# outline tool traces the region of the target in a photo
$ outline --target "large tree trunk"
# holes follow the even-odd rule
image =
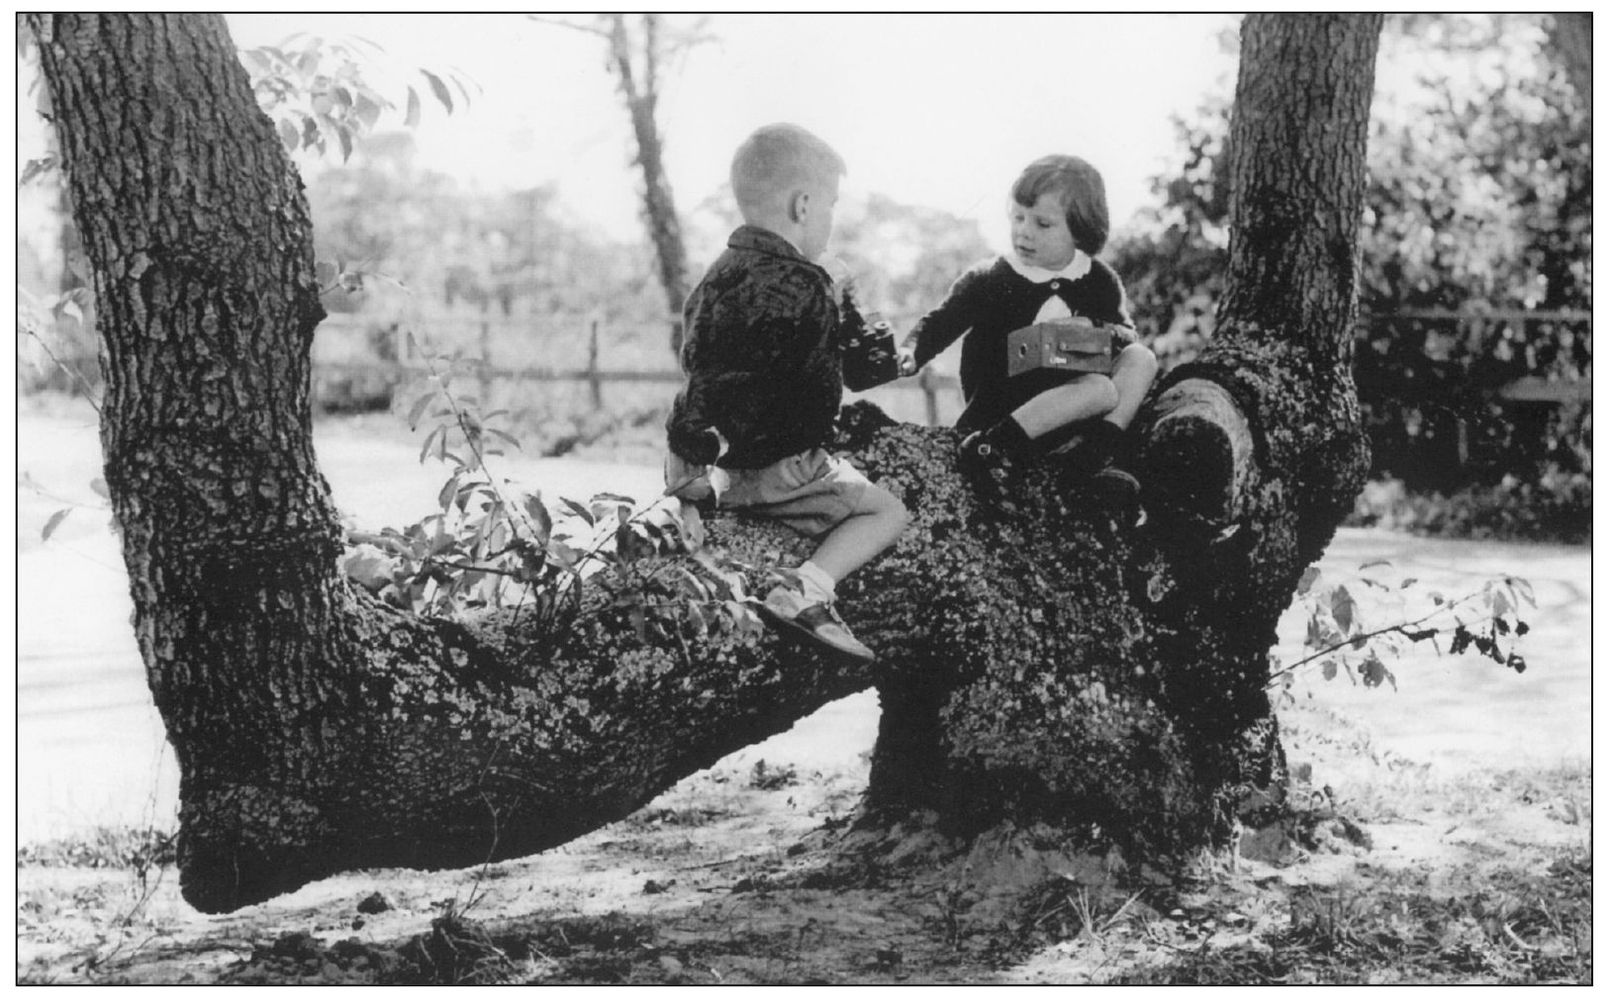
[[[1365,148],[1379,18],[1257,15],[1246,20],[1230,142],[1234,196],[1229,285],[1213,342],[1197,362],[1172,373],[1145,412],[1139,464],[1151,518],[1143,530],[1116,535],[1072,525],[1039,482],[1030,483],[1036,515],[948,540],[949,558],[963,561],[954,590],[913,622],[954,655],[940,659],[931,676],[915,671],[887,675],[879,685],[884,711],[868,803],[898,817],[929,808],[949,831],[969,835],[1003,822],[1059,828],[1061,842],[1127,843],[1156,856],[1225,837],[1237,816],[1281,804],[1285,771],[1266,690],[1275,628],[1303,569],[1318,557],[1363,482],[1368,459],[1349,370]],[[992,586],[973,576],[982,565],[1012,561],[1024,569]]]
[[[203,911],[233,909],[354,865],[452,866],[533,853],[625,815],[679,779],[846,694],[878,682],[884,710],[867,815],[935,815],[959,834],[1004,821],[1040,821],[1160,852],[1223,835],[1240,785],[1271,785],[1277,753],[1263,686],[1274,625],[1303,566],[1320,552],[1366,468],[1345,364],[1375,19],[1252,17],[1232,139],[1239,188],[1232,286],[1218,346],[1161,395],[1145,455],[1154,507],[1149,531],[1135,535],[1092,520],[1034,475],[1024,486],[1033,514],[1008,522],[980,510],[953,470],[954,432],[893,423],[865,405],[848,410],[843,445],[910,506],[915,524],[895,549],[850,580],[844,605],[854,627],[882,656],[874,671],[814,657],[769,635],[637,638],[628,613],[592,586],[565,634],[542,634],[528,616],[451,623],[398,613],[348,585],[337,569],[341,535],[309,442],[308,345],[319,318],[308,221],[299,186],[216,17],[30,15],[56,108],[76,214],[96,278],[107,385],[102,438],[150,685],[181,764],[181,889]],[[713,541],[758,567],[802,554],[808,546],[779,527],[723,520]]]

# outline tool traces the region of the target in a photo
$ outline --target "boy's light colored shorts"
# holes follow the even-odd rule
[[[821,448],[814,448],[759,469],[712,469],[711,480],[718,506],[782,521],[803,535],[818,538],[859,510],[872,484],[845,459],[833,456]]]

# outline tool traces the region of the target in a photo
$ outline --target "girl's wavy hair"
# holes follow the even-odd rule
[[[1103,179],[1097,170],[1084,160],[1074,156],[1056,154],[1039,158],[1024,169],[1011,188],[1011,198],[1021,206],[1031,208],[1044,193],[1054,192],[1064,202],[1067,225],[1078,249],[1091,256],[1101,252],[1109,236],[1109,216]]]

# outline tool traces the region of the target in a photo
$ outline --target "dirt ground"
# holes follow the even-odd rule
[[[1324,567],[1342,573],[1380,557],[1450,590],[1503,571],[1535,582],[1538,600],[1525,675],[1475,661],[1414,657],[1396,666],[1400,691],[1368,690],[1306,674],[1279,707],[1298,791],[1332,818],[1308,829],[1311,849],[1276,853],[1252,835],[1249,852],[1208,855],[1177,884],[1121,876],[1102,886],[1052,873],[1001,904],[963,891],[952,868],[917,864],[907,876],[878,882],[829,863],[865,780],[879,706],[872,691],[830,705],[793,729],[685,781],[630,818],[541,856],[464,871],[358,870],[226,916],[202,916],[180,901],[170,855],[175,781],[127,634],[127,597],[103,515],[78,511],[46,545],[38,530],[64,497],[92,502],[94,423],[73,410],[24,413],[22,469],[58,497],[19,487],[19,608],[17,977],[25,982],[367,982],[720,983],[1587,982],[1591,981],[1590,552],[1558,547],[1420,541],[1376,532],[1342,532]],[[371,525],[417,515],[435,492],[435,471],[413,465],[413,448],[335,425],[320,430],[320,454],[340,503]],[[532,462],[518,471],[566,492],[604,475],[619,492],[653,487],[656,470]],[[1286,621],[1279,646],[1292,653],[1299,636]]]

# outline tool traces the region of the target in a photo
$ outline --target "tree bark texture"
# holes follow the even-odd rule
[[[1346,365],[1356,217],[1376,21],[1353,17],[1251,18],[1241,81],[1234,133],[1236,173],[1255,234],[1234,235],[1235,279],[1263,285],[1224,313],[1218,344],[1158,397],[1141,462],[1154,508],[1147,531],[1120,530],[1035,470],[1016,488],[1024,512],[1011,518],[980,506],[954,470],[956,432],[894,423],[866,404],[845,411],[840,447],[909,506],[913,525],[896,547],[843,586],[843,613],[882,659],[873,670],[816,656],[775,636],[717,632],[637,637],[628,612],[591,584],[567,628],[546,633],[527,615],[451,621],[401,614],[348,584],[339,571],[340,530],[311,448],[308,349],[320,316],[306,208],[296,179],[216,16],[30,15],[55,105],[75,211],[95,276],[107,387],[102,439],[150,686],[181,765],[180,865],[183,896],[204,912],[233,909],[353,866],[457,866],[533,853],[626,815],[681,778],[847,694],[877,684],[883,711],[867,806],[869,819],[926,815],[962,836],[1008,820],[1168,852],[1226,835],[1241,787],[1278,787],[1279,753],[1264,688],[1275,621],[1359,485],[1365,464]],[[722,518],[709,542],[762,570],[804,556],[811,545],[774,524]]]
[[[1550,15],[1549,37],[1572,85],[1590,112],[1593,98],[1592,73],[1592,61],[1593,18],[1591,11],[1554,13]]]

